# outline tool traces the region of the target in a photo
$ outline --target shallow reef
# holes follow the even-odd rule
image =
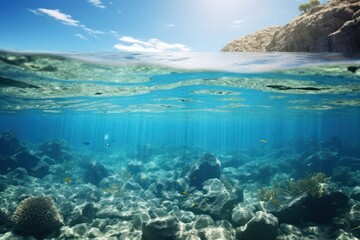
[[[75,148],[62,139],[53,139],[40,143],[21,142],[13,132],[2,132],[0,139],[0,239],[136,239],[151,240],[174,239],[238,239],[242,240],[329,239],[360,239],[360,150],[358,142],[350,142],[335,136],[326,140],[298,139],[280,148],[262,146],[257,149],[233,149],[217,152],[192,146],[182,147],[147,144],[130,148],[96,152]]]

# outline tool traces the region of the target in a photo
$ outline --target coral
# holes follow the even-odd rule
[[[44,196],[42,197],[30,197],[23,200],[19,205],[12,216],[11,219],[14,229],[19,232],[27,234],[40,235],[52,232],[58,228],[63,225],[63,221],[55,204],[52,198],[48,196]]]
[[[317,173],[311,174],[304,178],[297,181],[293,184],[293,188],[291,189],[294,194],[302,194],[304,193],[308,195],[308,196],[317,197],[317,198],[322,196],[324,192],[323,185],[324,182],[325,184],[329,180],[324,173],[319,172]]]
[[[266,202],[273,201],[281,195],[288,195],[294,197],[300,195],[305,194],[312,197],[318,198],[322,196],[324,192],[323,184],[328,182],[329,178],[325,174],[321,172],[317,172],[309,175],[301,179],[295,181],[291,179],[288,179],[282,182],[274,183],[272,187],[268,188],[262,188],[258,191],[258,195],[261,200]]]
[[[279,195],[279,189],[277,188],[262,188],[258,191],[258,195],[261,201],[269,202],[270,201],[275,198],[275,197]]]

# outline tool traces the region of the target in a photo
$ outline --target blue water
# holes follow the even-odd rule
[[[359,140],[360,130],[360,118],[359,113],[355,112],[354,116],[302,116],[287,118],[272,118],[269,114],[266,118],[239,114],[221,119],[221,114],[206,116],[201,119],[193,119],[189,116],[158,117],[151,115],[133,116],[129,115],[121,116],[104,116],[79,114],[73,113],[50,115],[39,115],[35,113],[30,113],[15,115],[2,115],[0,131],[13,130],[21,140],[38,143],[51,139],[66,139],[73,148],[83,148],[83,142],[90,142],[91,146],[86,146],[87,150],[100,151],[109,151],[105,144],[110,144],[112,151],[135,147],[145,144],[152,144],[183,147],[188,146],[198,146],[213,152],[220,152],[234,148],[247,149],[259,147],[279,148],[294,144],[298,138],[325,140],[333,136],[337,136],[350,142]],[[105,134],[109,134],[109,140],[104,140]],[[260,143],[262,139],[267,140],[266,144]]]
[[[141,144],[153,144],[177,146],[199,146],[215,152],[233,148],[247,149],[264,145],[269,148],[285,146],[299,138],[324,140],[335,135],[350,141],[358,140],[360,133],[359,125],[360,111],[360,69],[354,73],[346,69],[350,66],[359,66],[359,59],[353,56],[336,54],[205,54],[168,55],[90,54],[38,54],[3,52],[1,56],[1,77],[31,84],[38,87],[15,87],[8,83],[1,85],[0,131],[12,130],[22,140],[37,143],[50,139],[59,138],[67,140],[73,147],[82,147],[84,141],[92,143],[87,149],[98,151],[108,150],[104,146],[111,146],[112,151]],[[104,134],[109,134],[109,139],[104,140]],[[266,144],[258,141],[264,139]]]
[[[342,227],[350,235],[360,236],[357,220],[345,226],[342,211],[351,215],[358,195],[346,206],[349,194],[359,185],[360,137],[360,57],[343,54],[307,54],[273,53],[269,54],[213,53],[161,54],[95,53],[33,53],[0,51],[0,145],[0,208],[0,238],[20,239],[34,233],[30,229],[15,231],[5,220],[13,214],[20,201],[30,196],[51,196],[64,219],[62,229],[51,232],[53,239],[88,239],[92,234],[89,228],[96,228],[103,238],[143,239],[141,227],[148,220],[136,220],[140,213],[157,220],[159,216],[169,215],[193,228],[192,231],[176,230],[184,239],[201,235],[197,226],[207,225],[204,215],[216,222],[211,228],[228,232],[235,240],[235,229],[240,227],[230,215],[243,207],[254,213],[260,209],[275,214],[273,206],[279,198],[278,207],[292,207],[288,202],[299,196],[274,196],[262,203],[259,191],[263,187],[269,189],[280,179],[292,181],[320,172],[332,178],[330,183],[316,183],[316,189],[323,190],[323,186],[331,186],[325,194],[332,194],[333,188],[344,198],[344,207],[336,200],[325,200],[326,205],[311,197],[307,204],[323,207],[316,213],[310,212],[310,217],[295,212],[290,222],[279,217],[279,223],[293,223],[302,231],[301,239],[313,234],[312,227],[318,227],[317,239],[331,239],[336,231]],[[338,217],[338,226],[333,227],[333,216]],[[79,214],[89,214],[89,207],[91,215],[83,218]],[[15,143],[18,138],[23,144]],[[221,208],[220,215],[215,210]]]

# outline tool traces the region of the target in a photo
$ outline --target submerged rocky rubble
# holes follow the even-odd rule
[[[259,240],[314,239],[358,239],[360,235],[360,152],[359,143],[351,143],[337,137],[322,141],[314,139],[300,139],[280,148],[238,149],[210,153],[204,149],[193,147],[158,146],[149,144],[119,151],[103,152],[96,153],[75,149],[64,140],[51,140],[38,144],[21,142],[13,132],[2,132],[0,136],[0,161],[1,165],[0,186],[0,239],[141,239],[150,240],[173,239],[255,239]]]

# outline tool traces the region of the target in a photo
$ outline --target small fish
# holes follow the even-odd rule
[[[64,181],[66,184],[70,184],[72,181],[72,179],[68,177],[67,176],[64,180]]]
[[[194,208],[198,206],[198,204],[194,203],[192,203],[191,207]]]
[[[106,146],[104,147],[108,147],[112,146],[108,143],[104,145]]]
[[[264,139],[259,140],[260,143],[267,143],[268,141]]]
[[[107,133],[105,134],[104,135],[104,139],[105,141],[109,139],[109,134]]]
[[[85,145],[90,145],[91,143],[86,141],[82,143]]]
[[[189,194],[188,192],[185,191],[183,192],[180,193],[185,196]]]

